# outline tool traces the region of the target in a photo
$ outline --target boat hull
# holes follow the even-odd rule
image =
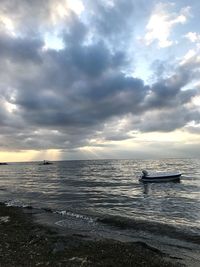
[[[145,182],[165,182],[176,181],[180,181],[181,174],[179,172],[178,174],[166,175],[159,175],[161,176],[157,175],[159,174],[155,175],[141,176],[140,181]]]

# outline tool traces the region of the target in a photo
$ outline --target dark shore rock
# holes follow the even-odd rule
[[[33,222],[31,214],[25,214],[20,208],[10,207],[0,204],[0,266],[4,267],[37,266],[68,266],[72,267],[79,266],[88,266],[93,267],[100,266],[105,267],[111,266],[115,267],[124,266],[138,266],[159,267],[163,266],[170,267],[181,266],[180,264],[167,261],[167,256],[160,251],[152,248],[141,242],[133,243],[123,243],[111,240],[93,241],[84,240],[84,237],[78,235],[66,236],[60,235],[55,231],[49,228],[37,224]]]

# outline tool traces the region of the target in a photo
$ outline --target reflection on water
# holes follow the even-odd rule
[[[200,223],[200,160],[188,159],[169,159],[167,160],[110,160],[88,161],[71,161],[55,162],[51,165],[40,165],[36,162],[23,164],[12,164],[0,167],[0,179],[1,201],[10,200],[16,200],[35,207],[41,207],[59,210],[65,210],[83,214],[113,215],[124,216],[131,218],[150,220],[185,226],[199,227]],[[142,183],[138,181],[142,169],[146,169],[149,171],[175,171],[180,170],[183,174],[180,183],[168,182],[170,183]]]
[[[147,183],[143,183],[144,190],[143,193],[147,195],[151,192],[149,192],[150,188],[150,184]]]
[[[152,193],[151,188],[152,183],[145,182],[141,182],[142,185],[144,190],[143,191],[144,194],[146,195],[150,195]],[[179,180],[175,181],[162,182],[163,186],[164,185],[167,183],[178,183],[178,184],[182,182]]]

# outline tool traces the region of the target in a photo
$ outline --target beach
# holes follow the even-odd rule
[[[173,266],[184,266],[176,259],[174,259],[161,251],[142,242],[121,242],[105,238],[103,239],[88,238],[88,236],[70,230],[60,231],[54,227],[39,224],[34,218],[34,211],[28,208],[24,209],[17,207],[8,207],[4,204],[0,204],[0,266],[4,267],[19,266],[105,266],[164,266],[168,267]]]

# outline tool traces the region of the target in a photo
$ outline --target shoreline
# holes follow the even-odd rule
[[[139,266],[157,266],[176,267],[185,266],[178,262],[179,259],[174,259],[160,250],[150,246],[142,242],[122,242],[110,239],[94,240],[88,239],[86,235],[75,233],[65,230],[65,233],[57,230],[56,227],[51,227],[40,224],[34,220],[34,215],[30,209],[26,211],[21,208],[15,207],[8,207],[4,204],[0,203],[0,252],[0,266],[8,267],[15,266],[92,266]]]

